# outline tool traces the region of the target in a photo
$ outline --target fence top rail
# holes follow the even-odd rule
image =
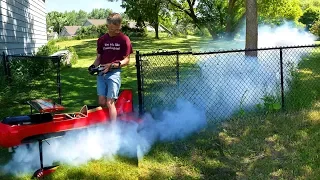
[[[254,51],[273,50],[277,50],[288,49],[303,48],[316,47],[320,47],[320,44],[314,44],[312,45],[307,45],[293,46],[271,47],[252,49],[238,49],[224,50],[210,51],[206,51],[200,52],[202,51],[197,52],[193,52],[187,51],[188,52],[172,51],[165,51],[146,53],[139,53],[139,56],[143,57],[144,56],[149,56],[168,55],[202,55],[211,54],[226,53],[243,52],[250,51]]]

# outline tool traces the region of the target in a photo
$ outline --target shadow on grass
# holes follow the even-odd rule
[[[284,113],[269,115],[263,118],[254,118],[242,120],[240,119],[234,119],[228,122],[228,125],[219,134],[227,153],[226,154],[233,163],[231,164],[238,173],[239,178],[250,179],[262,178],[263,179],[307,179],[315,177],[319,177],[320,173],[319,164],[320,160],[318,156],[319,151],[316,145],[320,140],[318,135],[320,127],[319,118],[310,116],[310,112],[301,112],[286,114]],[[319,110],[315,110],[319,114]],[[315,113],[313,110],[311,113]]]
[[[139,164],[142,169],[141,172],[141,179],[168,179],[166,178],[175,179],[236,179],[236,173],[231,166],[226,165],[224,161],[228,161],[224,154],[225,154],[221,143],[213,127],[208,127],[208,129],[193,135],[183,140],[168,143],[157,143]],[[161,167],[156,166],[157,163],[161,164]]]

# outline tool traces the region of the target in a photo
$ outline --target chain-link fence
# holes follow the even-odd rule
[[[174,107],[176,100],[181,98],[190,102],[202,109],[206,110],[208,119],[219,119],[229,117],[235,115],[242,115],[256,113],[262,113],[281,110],[296,110],[310,106],[315,99],[318,98],[319,86],[317,70],[312,68],[318,66],[320,71],[320,46],[311,46],[289,47],[257,49],[258,54],[257,57],[246,56],[246,50],[207,52],[201,52],[197,53],[191,52],[160,52],[144,54],[137,53],[136,57],[138,69],[138,84],[139,96],[140,112],[156,112],[157,109],[169,109]]]
[[[28,100],[41,98],[42,99],[50,98],[56,102],[61,103],[60,71],[60,57],[54,56],[55,57],[45,56],[29,56],[11,55],[7,55],[3,54],[1,60],[0,67],[1,65],[1,76],[0,105],[1,109],[6,109],[1,111],[0,115],[1,119],[6,116],[10,116],[13,114],[17,115],[26,113],[26,111],[30,110],[28,105],[26,103]]]

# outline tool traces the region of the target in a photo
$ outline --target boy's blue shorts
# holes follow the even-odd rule
[[[119,69],[117,69],[112,71],[105,73],[107,74],[99,74],[97,77],[97,92],[99,96],[104,96],[108,98],[116,99],[118,98],[118,94],[120,90],[121,84],[121,75],[120,77],[121,70]]]

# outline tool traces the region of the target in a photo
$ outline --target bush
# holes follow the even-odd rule
[[[320,16],[320,10],[319,8],[311,7],[309,8],[308,8],[300,18],[299,21],[300,22],[306,25],[307,29],[309,30],[316,21]]]
[[[320,18],[311,26],[310,30],[312,33],[320,38]]]
[[[11,68],[16,69],[16,73],[19,73],[21,76],[21,80],[27,79],[31,77],[39,76],[42,73],[48,69],[51,69],[53,66],[53,62],[49,61],[47,57],[56,52],[59,51],[59,46],[56,46],[55,41],[49,41],[47,44],[40,47],[35,55],[36,56],[40,56],[44,57],[42,61],[42,58],[38,58],[34,60],[31,60],[33,59],[26,56],[27,57],[21,57],[21,59],[25,62],[23,63],[17,60],[11,62]]]
[[[58,51],[59,49],[59,45],[58,47],[55,43],[55,41],[50,41],[45,45],[44,45],[37,50],[39,51],[35,54],[38,56],[49,56],[54,53]]]
[[[63,62],[65,63],[62,65],[70,67],[78,62],[78,56],[74,48],[75,47],[67,47],[65,48],[69,51],[69,55],[68,53],[64,58],[67,62]]]
[[[96,30],[97,30],[98,37],[100,37],[106,33],[107,31],[108,30],[106,25],[99,25]]]
[[[130,28],[129,26],[125,25],[123,26],[122,27],[122,32],[130,37],[145,37],[147,36],[147,32],[146,28]]]
[[[36,56],[49,56],[59,51],[63,50],[67,50],[71,53],[69,54],[67,54],[64,58],[63,56],[62,66],[66,66],[70,67],[73,65],[71,64],[76,64],[78,60],[78,56],[74,48],[72,47],[66,47],[63,49],[56,45],[55,42],[56,41],[49,41],[47,44],[39,48],[37,53]],[[43,61],[42,63],[41,61],[41,66],[47,67],[49,66],[49,62]]]
[[[73,38],[77,40],[83,39],[94,38],[98,38],[100,37],[107,32],[107,28],[105,24],[104,25],[94,26],[96,25],[86,26],[82,27],[78,29],[76,34],[78,34]]]

